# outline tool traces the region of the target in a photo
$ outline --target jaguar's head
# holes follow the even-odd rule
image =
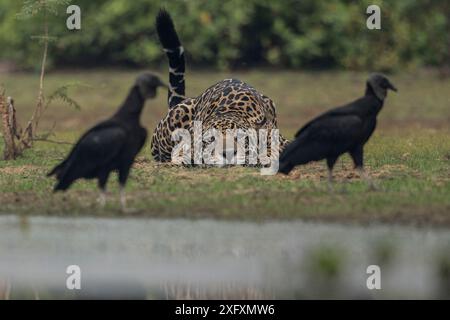
[[[271,136],[272,132],[263,128],[257,130],[251,124],[247,118],[237,115],[229,114],[226,116],[209,120],[202,124],[203,144],[203,159],[208,158],[209,162],[220,165],[230,164],[255,165],[267,164],[271,161],[265,158],[271,156]]]

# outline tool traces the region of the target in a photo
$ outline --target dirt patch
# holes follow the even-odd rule
[[[0,173],[5,174],[11,175],[14,174],[22,174],[30,171],[34,171],[39,169],[41,167],[30,165],[24,165],[22,166],[13,166],[0,168]]]
[[[320,162],[312,163],[302,166],[297,167],[292,171],[290,175],[283,178],[292,180],[301,179],[316,181],[324,180],[328,178],[328,172],[325,164]],[[400,174],[410,174],[416,177],[421,175],[417,172],[412,170],[404,165],[384,165],[379,168],[375,169],[368,166],[365,169],[368,174],[373,178],[388,178]],[[356,180],[361,178],[359,172],[355,170],[351,164],[337,164],[333,172],[333,176],[335,180]]]

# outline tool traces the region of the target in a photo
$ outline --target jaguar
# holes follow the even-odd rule
[[[185,95],[185,52],[177,33],[172,19],[168,12],[162,9],[156,17],[156,28],[159,39],[167,56],[169,63],[168,111],[165,117],[157,124],[152,137],[151,149],[152,155],[157,162],[173,162],[172,153],[178,141],[172,137],[177,129],[186,129],[192,136],[194,132],[194,126],[196,122],[200,123],[202,132],[213,130],[220,133],[224,140],[223,156],[228,157],[230,152],[234,157],[237,151],[235,139],[231,149],[225,145],[225,139],[231,135],[235,137],[238,130],[247,131],[253,130],[266,133],[265,141],[267,141],[267,154],[271,156],[271,136],[279,138],[279,150],[282,151],[289,141],[280,135],[272,136],[271,132],[277,128],[276,106],[272,100],[248,84],[237,79],[226,79],[219,82],[210,87],[197,97],[192,98]],[[244,148],[249,148],[249,142],[247,138]],[[248,156],[250,150],[246,149],[244,153]],[[190,157],[192,162],[195,157]],[[248,160],[245,164],[249,164]]]

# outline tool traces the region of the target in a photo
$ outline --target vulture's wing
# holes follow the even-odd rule
[[[49,175],[56,174],[59,179],[65,177],[76,178],[95,173],[95,171],[106,165],[116,157],[125,145],[126,139],[126,132],[122,127],[112,124],[108,125],[102,124],[93,128],[83,135],[74,147],[68,157],[59,165],[52,170]]]
[[[306,125],[297,133],[296,138],[285,150],[281,156],[279,161],[294,161],[297,163],[305,163],[309,161],[320,160],[327,156],[330,152],[338,150],[344,150],[353,144],[358,138],[363,128],[363,123],[361,118],[355,115],[340,113],[333,114],[329,113],[313,120]]]

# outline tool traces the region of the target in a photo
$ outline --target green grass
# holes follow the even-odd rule
[[[399,89],[399,94],[390,94],[379,118],[379,127],[366,147],[366,165],[379,187],[379,191],[369,192],[366,185],[353,170],[350,159],[344,155],[337,165],[335,172],[337,183],[333,193],[327,192],[326,171],[323,163],[315,163],[298,168],[289,176],[261,176],[258,169],[237,167],[231,168],[189,168],[158,164],[151,159],[149,145],[146,146],[138,159],[127,187],[129,204],[134,210],[133,215],[142,216],[239,219],[290,219],[297,218],[339,221],[372,222],[393,222],[413,224],[430,224],[450,227],[450,81],[437,78],[432,72],[421,71],[413,74],[399,74],[391,76],[393,82]],[[96,183],[92,181],[78,181],[68,193],[52,195],[51,190],[55,180],[45,177],[45,173],[66,155],[71,146],[39,142],[16,161],[0,161],[0,213],[46,214],[70,216],[79,215],[123,215],[118,209],[116,176],[111,177],[109,202],[104,210],[96,204]],[[276,102],[281,133],[290,138],[299,127],[315,115],[333,106],[347,102],[362,95],[366,74],[345,72],[319,72],[315,73],[260,71],[244,72],[233,74],[188,71],[187,94],[194,96],[215,82],[231,76],[244,80],[271,97]],[[101,119],[109,116],[123,99],[137,72],[96,70],[79,72],[59,72],[50,74],[47,79],[47,92],[64,83],[81,82],[90,86],[75,89],[70,93],[82,106],[81,110],[74,110],[57,103],[51,106],[41,123],[41,132],[46,132],[56,123],[54,140],[74,142],[82,132]],[[36,97],[38,77],[31,74],[11,74],[1,80],[6,86],[7,94],[14,97],[20,120],[24,122],[31,114]],[[165,92],[149,102],[144,112],[143,122],[151,131],[166,111]]]

